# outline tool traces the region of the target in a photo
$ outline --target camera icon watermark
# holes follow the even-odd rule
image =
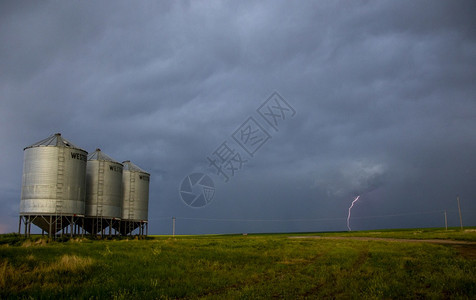
[[[207,175],[203,173],[192,173],[187,176],[182,180],[179,191],[180,196],[182,200],[186,205],[191,207],[198,208],[206,206],[212,202],[215,192],[215,186],[213,180]]]

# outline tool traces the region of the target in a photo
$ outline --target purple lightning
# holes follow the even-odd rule
[[[351,230],[350,225],[349,225],[351,214],[351,210],[354,205],[354,203],[358,201],[360,196],[359,194],[352,202],[350,208],[349,206],[347,221],[347,226],[350,232]]]

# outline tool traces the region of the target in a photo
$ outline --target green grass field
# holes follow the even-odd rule
[[[342,233],[222,235],[188,236],[154,236],[144,240],[102,240],[74,239],[64,242],[49,242],[38,237],[23,239],[13,235],[0,236],[0,298],[102,298],[127,299],[210,298],[214,299],[305,298],[351,298],[360,299],[441,298],[476,299],[476,229],[472,227],[463,232],[453,229],[447,231],[439,229],[393,230]],[[416,239],[444,239],[461,240],[462,244],[439,244],[420,242],[345,239],[352,236]],[[311,236],[333,236],[344,237],[339,239],[316,239]]]

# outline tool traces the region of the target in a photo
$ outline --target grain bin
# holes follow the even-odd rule
[[[122,218],[131,221],[147,221],[148,219],[149,184],[150,180],[150,174],[146,172],[128,160],[123,162],[124,167],[122,179],[123,185],[123,205]]]
[[[21,195],[20,210],[20,215],[27,216],[59,216],[67,216],[84,215],[85,211],[86,169],[87,152],[63,138],[59,132],[24,149],[24,160]],[[32,222],[46,231],[55,232],[65,226],[61,223],[60,227],[56,226],[53,229],[47,221],[47,218],[44,217]]]
[[[122,216],[122,187],[123,165],[103,153],[100,149],[96,149],[96,151],[90,154],[88,158],[86,173],[86,209],[85,213],[86,217],[94,217],[115,218],[120,219]]]

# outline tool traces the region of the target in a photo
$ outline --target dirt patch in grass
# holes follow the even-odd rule
[[[366,262],[369,257],[369,253],[368,250],[364,250],[366,251],[361,252],[356,260],[353,264],[352,269],[354,271],[358,269]]]
[[[467,259],[475,260],[476,258],[476,245],[453,245],[453,248],[462,256]]]

